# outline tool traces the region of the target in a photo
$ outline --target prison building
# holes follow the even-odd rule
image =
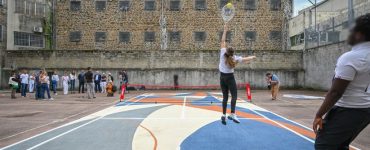
[[[64,0],[56,2],[56,49],[61,50],[158,50],[162,49],[173,50],[218,50],[224,23],[221,16],[221,8],[229,1],[225,0]],[[281,50],[282,46],[282,29],[284,16],[282,4],[284,0],[240,0],[233,2],[236,9],[236,14],[234,18],[230,23],[230,30],[227,39],[231,46],[239,50]]]

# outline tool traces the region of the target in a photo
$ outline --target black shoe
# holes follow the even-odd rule
[[[226,125],[226,118],[227,117],[223,116],[221,118],[221,123],[224,125]]]

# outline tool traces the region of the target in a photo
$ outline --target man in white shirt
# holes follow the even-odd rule
[[[25,69],[21,75],[20,74],[21,84],[21,95],[22,97],[26,97],[27,88],[29,80],[29,75],[28,75],[26,70]]]
[[[348,39],[349,45],[353,46],[352,50],[342,55],[338,60],[335,70],[335,74],[331,88],[327,94],[325,100],[317,113],[313,123],[313,128],[317,135],[315,146],[316,150],[348,150],[350,144],[357,136],[370,122],[370,14],[368,14],[358,18],[356,21],[356,25],[351,30]],[[321,118],[326,114],[325,119]]]

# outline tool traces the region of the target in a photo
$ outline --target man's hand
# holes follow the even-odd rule
[[[316,134],[317,134],[318,130],[321,130],[323,127],[323,121],[322,117],[315,117],[314,121],[313,122],[313,129]]]

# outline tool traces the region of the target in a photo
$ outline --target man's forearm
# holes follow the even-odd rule
[[[334,91],[330,91],[326,96],[324,101],[320,108],[316,114],[316,117],[321,117],[327,113],[335,104],[341,97],[343,95],[339,93]]]

